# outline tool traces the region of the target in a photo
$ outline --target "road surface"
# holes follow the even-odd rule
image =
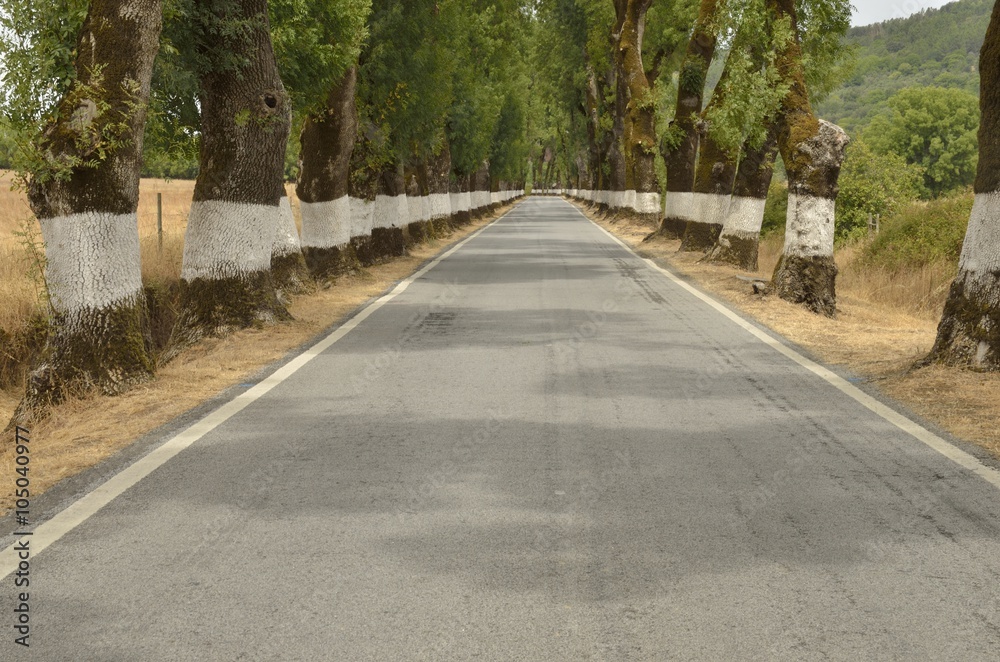
[[[561,199],[531,197],[388,300],[374,305],[345,335],[78,525],[31,559],[31,651],[13,645],[13,629],[5,624],[0,659],[79,660],[995,660],[1000,653],[1000,490],[879,416],[628,251]],[[6,615],[13,625],[13,583],[5,578]]]

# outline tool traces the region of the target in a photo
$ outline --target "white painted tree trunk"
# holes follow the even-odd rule
[[[146,302],[143,289],[136,212],[138,200],[141,157],[153,65],[158,50],[162,16],[161,0],[109,0],[91,3],[76,44],[75,81],[33,146],[55,162],[77,157],[89,162],[52,179],[28,172],[28,201],[41,226],[46,256],[46,277],[53,314],[45,349],[29,375],[25,394],[12,419],[13,424],[26,424],[47,414],[48,406],[69,394],[95,388],[111,395],[152,377],[153,369]],[[114,134],[116,143],[101,154],[87,147],[95,134]],[[90,98],[89,86],[97,90],[107,108],[103,109]]]

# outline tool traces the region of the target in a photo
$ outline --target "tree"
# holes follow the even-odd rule
[[[979,127],[978,101],[975,95],[961,90],[930,87],[902,89],[887,101],[888,112],[875,117],[863,135],[876,152],[882,154],[895,153],[923,169],[925,194],[935,197],[952,190],[972,184],[976,174],[977,148],[977,131]]]
[[[271,270],[272,252],[279,221],[279,205],[283,192],[283,165],[291,118],[291,102],[279,76],[271,41],[266,0],[207,0],[193,8],[190,28],[201,66],[200,85],[201,126],[200,167],[186,232],[181,282],[181,311],[172,336],[173,352],[204,335],[216,335],[258,323],[289,319],[289,315],[277,297]]]
[[[837,200],[836,219],[836,237],[842,239],[860,236],[867,232],[868,218],[878,216],[886,219],[896,213],[903,205],[919,196],[923,183],[922,170],[917,166],[908,163],[900,156],[892,152],[876,154],[864,140],[855,140],[849,148],[839,180],[840,192]]]
[[[729,206],[737,170],[738,153],[727,149],[714,139],[709,130],[710,120],[702,123],[702,130],[699,139],[700,146],[693,187],[692,217],[685,226],[680,251],[707,251],[713,248],[721,232]],[[704,115],[712,116],[714,111],[725,105],[728,86],[729,59]]]
[[[16,9],[24,15],[8,16],[7,31],[4,52],[9,55],[7,113],[22,130],[26,148],[17,158],[31,208],[41,225],[46,248],[46,277],[53,316],[44,355],[30,374],[26,394],[13,419],[23,422],[43,413],[46,405],[62,399],[68,393],[94,387],[106,393],[117,393],[152,376],[153,368],[147,333],[147,313],[142,285],[136,212],[143,136],[154,59],[158,48],[162,11],[159,0],[92,0],[87,7],[85,19],[76,29],[75,58],[64,48],[71,32],[58,32],[66,17],[27,5]],[[26,96],[34,86],[52,81],[55,86],[30,99]],[[31,61],[31,53],[43,57],[41,67]]]
[[[717,0],[701,0],[698,15],[679,74],[678,91],[674,118],[667,132],[661,139],[661,148],[667,169],[666,206],[664,219],[661,225],[661,232],[682,237],[688,222],[693,219],[692,206],[692,196],[698,147],[697,119],[702,110],[703,97],[708,70],[714,55],[718,36],[715,22],[719,4]]]
[[[655,222],[659,222],[660,208],[660,199],[654,164],[657,142],[655,130],[655,102],[642,58],[642,46],[646,14],[653,0],[614,0],[620,27],[617,32],[616,55],[617,75],[622,82],[617,93],[626,95],[627,129],[625,133],[625,152],[628,165],[626,172],[631,174],[628,188],[636,194],[635,208],[636,213]]]
[[[804,305],[814,312],[832,316],[836,313],[835,281],[837,270],[833,255],[835,203],[838,192],[838,179],[849,138],[841,128],[817,118],[812,109],[807,89],[800,36],[797,23],[796,3],[792,0],[768,0],[778,21],[786,23],[792,32],[777,56],[777,69],[790,89],[783,99],[779,115],[778,145],[788,175],[789,197],[785,244],[770,285],[781,298]]]
[[[949,292],[935,342],[928,360],[992,371],[1000,369],[1000,260],[997,256],[1000,252],[1000,5],[995,5],[980,56],[981,84],[979,141],[980,153],[974,189],[975,200],[960,258],[958,274]]]
[[[843,0],[796,0],[796,22],[794,35],[790,23],[778,20],[767,2],[748,0],[742,3],[727,5],[721,22],[733,33],[724,73],[711,103],[704,113],[708,129],[699,163],[699,176],[712,170],[726,175],[726,160],[739,151],[742,155],[728,208],[719,197],[706,205],[704,194],[695,208],[701,212],[703,223],[722,225],[718,241],[711,251],[711,260],[728,262],[742,268],[756,270],[758,245],[777,148],[779,111],[790,90],[777,61],[789,40],[796,36],[801,43],[801,66],[810,101],[823,97],[840,79],[844,71],[844,60],[850,54],[842,47],[841,38],[849,26],[850,5]],[[711,179],[695,182],[698,190],[713,184]],[[712,209],[724,211],[713,217],[705,212]],[[722,102],[716,101],[721,92]]]
[[[321,278],[333,276],[352,267],[357,261],[350,248],[351,219],[347,187],[347,169],[356,129],[356,119],[353,106],[356,77],[348,73],[356,64],[370,9],[370,0],[270,0],[269,9],[276,60],[296,115],[294,125],[303,127],[300,134],[289,141],[289,156],[296,155],[299,163],[299,191],[303,236],[300,243],[287,197],[280,199],[281,222],[272,256],[272,277],[278,290],[301,290],[308,271]]]
[[[760,234],[777,152],[778,124],[773,122],[764,142],[755,147],[749,139],[744,147],[733,185],[732,195],[719,238],[710,255],[711,261],[728,263],[749,271],[756,271],[758,267],[758,251]]]
[[[349,271],[357,261],[357,255],[351,245],[353,230],[348,186],[351,157],[357,138],[357,115],[355,97],[357,78],[357,67],[349,67],[338,85],[332,88],[324,108],[307,116],[301,136],[301,172],[297,186],[297,193],[301,202],[304,253],[310,272],[318,278],[330,278]]]

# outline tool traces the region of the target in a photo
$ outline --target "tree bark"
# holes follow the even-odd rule
[[[706,76],[716,49],[717,37],[711,24],[715,17],[718,0],[701,0],[699,12],[680,72],[675,116],[662,143],[661,150],[667,167],[667,181],[664,219],[661,225],[661,232],[670,236],[683,237],[688,221],[693,220],[692,209],[692,194],[699,140],[697,128],[697,120],[702,107]]]
[[[837,270],[834,260],[834,215],[839,175],[849,138],[840,127],[817,118],[811,107],[806,87],[796,20],[795,0],[769,0],[779,18],[788,18],[796,35],[778,56],[779,73],[791,88],[781,105],[778,144],[788,175],[789,197],[784,250],[771,280],[771,287],[782,299],[805,305],[811,311],[833,317],[836,311],[835,283]]]
[[[471,207],[470,176],[463,174],[453,173],[450,186],[450,196],[452,212],[452,223],[454,227],[460,227],[468,224],[471,220]]]
[[[617,65],[612,70],[612,86],[615,90],[615,101],[610,144],[607,153],[607,157],[610,170],[607,189],[604,198],[599,206],[604,213],[608,213],[620,207],[628,186],[628,171],[624,148],[625,142],[626,126],[627,89],[624,83],[624,79]]]
[[[136,216],[142,150],[153,63],[159,47],[162,9],[160,0],[92,0],[77,43],[76,82],[58,106],[57,116],[45,129],[36,146],[56,163],[71,165],[65,177],[52,178],[36,173],[28,177],[28,201],[39,221],[46,248],[46,277],[53,314],[45,349],[29,375],[26,393],[11,422],[23,424],[44,415],[48,405],[62,400],[68,394],[94,388],[111,395],[150,378],[154,369],[148,333],[148,317],[141,277],[140,250]]]
[[[379,187],[380,173],[369,165],[371,150],[368,139],[365,134],[371,132],[369,127],[364,132],[360,129],[351,155],[348,188],[352,221],[351,238],[351,245],[360,264],[365,267],[372,266],[381,260],[374,250],[373,233],[375,204]]]
[[[306,119],[301,135],[301,172],[297,188],[302,214],[302,241],[305,260],[310,272],[317,278],[329,279],[356,269],[359,263],[351,241],[353,229],[349,191],[350,164],[358,132],[358,123],[355,95],[357,80],[357,68],[353,66],[346,71],[341,82],[330,91],[325,108]]]
[[[1000,370],[1000,3],[994,7],[980,56],[981,85],[979,143],[980,153],[976,180],[974,186],[975,199],[960,259],[958,274],[951,287],[937,333],[936,342],[927,360],[991,371]]]
[[[487,159],[480,167],[472,177],[472,204],[474,217],[482,218],[489,214],[490,206],[490,177],[489,162]]]
[[[431,215],[431,221],[435,234],[439,236],[445,236],[451,232],[453,214],[450,188],[452,167],[450,149],[446,139],[439,152],[430,158],[428,164],[428,187],[430,195]]]
[[[634,191],[635,199],[631,209],[642,219],[658,225],[660,218],[660,198],[655,170],[655,157],[657,141],[655,130],[655,106],[642,58],[642,48],[646,14],[653,0],[617,0],[616,5],[622,22],[617,47],[623,85],[619,87],[627,91],[628,97],[626,110],[629,118],[626,149],[632,172],[630,191]]]
[[[596,76],[588,62],[587,71],[587,86],[585,91],[587,114],[588,153],[590,169],[590,177],[587,183],[587,189],[591,192],[601,189],[603,183],[601,174],[602,170],[603,156],[600,143],[601,132],[599,118],[599,91]]]
[[[257,324],[290,319],[290,315],[278,299],[271,271],[271,256],[283,192],[283,162],[290,126],[291,105],[278,73],[270,37],[266,0],[207,0],[208,7],[218,22],[240,20],[250,27],[237,33],[209,24],[200,50],[207,60],[219,60],[221,54],[245,58],[237,71],[216,69],[202,75],[200,97],[202,124],[199,171],[186,233],[181,280],[181,310],[171,343],[179,348],[205,335],[218,335]]]
[[[710,134],[709,120],[705,119],[700,123],[699,152],[692,198],[692,219],[687,223],[680,250],[709,252],[714,246],[721,233],[729,207],[737,168],[736,160],[713,140]],[[725,103],[725,84],[728,76],[725,70],[704,115]]]
[[[426,159],[417,159],[413,166],[405,170],[407,204],[409,212],[409,217],[406,229],[406,241],[408,246],[425,242],[434,236],[431,218],[431,209],[428,185],[428,169]]]
[[[383,168],[378,181],[379,186],[375,200],[373,221],[371,234],[373,252],[377,260],[383,261],[406,255],[406,243],[403,229],[408,221],[408,210],[405,191],[405,183],[401,164],[393,164]]]
[[[289,295],[300,294],[310,290],[312,283],[302,250],[300,237],[289,198],[283,193],[279,201],[279,216],[272,247],[271,264],[272,277],[279,301],[284,305],[290,303]]]
[[[759,239],[777,151],[777,125],[773,125],[765,141],[758,149],[748,145],[744,145],[743,154],[738,167],[728,211],[717,243],[711,252],[710,261],[725,262],[749,271],[757,271],[758,265]]]

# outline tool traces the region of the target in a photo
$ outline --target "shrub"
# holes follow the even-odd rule
[[[839,241],[861,238],[866,235],[869,215],[888,219],[898,212],[905,204],[918,198],[921,190],[923,173],[920,167],[906,163],[904,158],[894,153],[876,154],[864,140],[857,140],[851,143],[839,180],[840,190],[836,206],[836,236]]]
[[[945,262],[957,265],[974,199],[971,190],[929,202],[914,202],[904,207],[895,215],[882,224],[882,230],[873,240],[864,246],[860,258],[864,265],[895,270],[925,266],[939,262]]]

